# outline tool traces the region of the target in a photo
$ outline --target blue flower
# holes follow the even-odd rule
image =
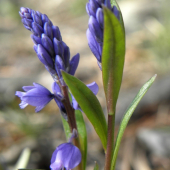
[[[21,103],[19,105],[21,109],[23,109],[28,105],[36,106],[36,107],[35,111],[38,112],[44,108],[54,97],[54,95],[47,89],[41,85],[36,83],[33,83],[34,86],[23,86],[23,90],[26,92],[22,92],[18,91],[16,92],[16,96],[20,97],[21,101]]]
[[[54,99],[58,106],[61,112],[62,115],[66,120],[67,118],[66,110],[62,102],[63,98],[63,96],[60,89],[59,85],[55,82],[52,85],[52,89],[54,94],[53,94],[47,89],[43,86],[39,84],[35,83],[32,84],[35,86],[23,86],[23,90],[26,92],[17,91],[16,94],[16,96],[20,97],[21,101],[21,102],[19,105],[21,109],[23,109],[28,105],[34,106],[36,107],[35,112],[39,112],[41,110],[53,99]]]
[[[72,139],[75,138],[75,130],[73,130],[73,133],[68,143],[64,143],[58,146],[54,152],[53,152],[51,160],[51,164],[50,166],[51,170],[64,170],[64,167],[67,170],[69,170],[75,168],[81,161],[81,153],[79,149],[71,143]]]
[[[62,168],[66,168],[66,170],[69,170],[75,168],[81,161],[81,154],[79,149],[71,143],[64,143],[60,145],[59,145],[54,152],[52,156],[50,168],[53,170],[61,170]]]

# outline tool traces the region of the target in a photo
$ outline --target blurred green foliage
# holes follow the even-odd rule
[[[169,68],[170,62],[170,22],[169,15],[170,17],[170,12],[169,8],[170,4],[170,1],[166,0],[162,2],[164,3],[160,3],[159,10],[156,11],[157,15],[158,16],[154,18],[155,20],[153,23],[156,23],[152,25],[152,23],[151,24],[154,30],[152,38],[147,40],[143,42],[143,46],[149,49],[150,49],[153,54],[153,60],[155,63],[156,68],[160,75],[161,74],[165,74],[170,71],[170,66]]]
[[[25,114],[21,112],[17,112],[12,110],[6,110],[8,111],[0,112],[0,116],[4,118],[5,120],[14,124],[15,125],[25,134],[32,137],[36,137],[41,134],[42,131],[46,128],[45,125],[47,123],[44,123],[49,121],[48,116],[42,115],[39,118],[37,114]]]
[[[0,16],[2,17],[6,17],[19,20],[20,18],[20,16],[18,14],[19,5],[19,1],[17,0],[1,0],[0,3]]]
[[[162,28],[159,35],[158,35],[152,43],[154,49],[153,49],[156,55],[156,59],[159,66],[161,72],[164,73],[168,71],[170,71],[170,66],[169,68],[170,60],[170,26],[170,18],[169,20],[170,12],[169,8],[170,4],[170,1],[163,1],[165,2],[161,5],[161,9],[158,13],[160,17],[160,21],[162,25]]]
[[[86,13],[86,7],[85,9],[86,3],[89,1],[87,0],[75,0],[70,7],[71,12],[75,15],[82,15]]]

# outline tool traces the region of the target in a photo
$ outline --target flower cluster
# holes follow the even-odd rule
[[[61,34],[59,28],[52,23],[46,15],[28,8],[21,7],[21,8],[19,13],[22,19],[22,22],[25,28],[29,30],[33,33],[31,37],[34,43],[34,49],[39,59],[44,65],[53,78],[55,82],[52,84],[52,88],[53,94],[47,89],[41,85],[36,83],[33,83],[34,86],[24,86],[23,88],[24,92],[17,91],[16,94],[21,100],[20,107],[21,109],[25,108],[28,104],[36,107],[35,111],[38,112],[42,109],[53,99],[54,99],[58,106],[60,110],[63,117],[67,120],[67,115],[66,110],[63,104],[64,97],[62,93],[61,86],[65,84],[62,77],[61,70],[63,70],[69,74],[74,75],[78,65],[80,56],[77,54],[70,59],[70,52],[69,48],[62,40]],[[87,85],[96,95],[98,91],[98,86],[95,82]],[[74,109],[80,109],[76,100],[72,95],[73,105],[72,103]]]
[[[54,79],[54,80],[58,79],[61,83],[62,81],[61,70],[63,70],[68,73],[72,75],[74,75],[78,65],[79,61],[79,54],[76,54],[70,61],[70,52],[69,48],[62,40],[61,34],[59,29],[58,27],[53,25],[53,24],[45,14],[41,14],[39,11],[35,11],[31,9],[22,7],[19,13],[22,19],[22,22],[25,28],[29,30],[33,33],[31,37],[34,43],[34,49],[39,59],[45,66],[45,67],[50,73]]]
[[[88,44],[92,52],[97,59],[99,67],[100,67],[101,70],[101,65],[102,57],[101,59],[102,54],[103,40],[104,20],[102,5],[104,5],[114,13],[118,20],[120,20],[120,14],[116,6],[111,7],[111,5],[110,0],[89,0],[89,1],[86,5],[86,10],[89,16],[89,21],[88,28],[86,33],[88,41]]]
[[[46,69],[51,75],[54,81],[52,85],[52,93],[47,89],[43,86],[37,83],[33,83],[33,86],[23,86],[24,92],[17,91],[15,95],[21,98],[20,108],[23,109],[28,105],[36,106],[35,111],[38,112],[44,108],[53,98],[58,106],[60,110],[63,117],[67,120],[68,118],[66,109],[64,103],[67,99],[65,97],[64,88],[68,89],[62,77],[61,70],[65,71],[69,74],[74,75],[76,70],[78,66],[80,56],[77,54],[70,59],[70,50],[68,46],[62,40],[61,34],[59,28],[53,24],[45,14],[41,14],[39,11],[35,11],[31,9],[22,7],[19,13],[22,19],[22,22],[25,28],[31,31],[32,33],[31,37],[34,43],[34,49],[39,59],[44,65]],[[50,169],[55,170],[60,170],[65,168],[67,170],[73,169],[75,167],[81,162],[81,153],[79,149],[71,143],[74,137],[75,139],[77,135],[77,130],[73,130],[73,134],[68,143],[64,143],[58,146],[52,156]],[[96,95],[99,89],[97,84],[94,82],[86,86]],[[75,110],[81,110],[80,106],[75,99],[73,95],[71,95],[72,99],[71,107]],[[65,93],[68,93],[67,89]]]
[[[73,77],[78,66],[80,57],[78,53],[70,59],[70,49],[62,39],[60,31],[58,27],[54,25],[46,15],[28,8],[22,7],[19,12],[23,24],[25,28],[32,32],[31,37],[34,43],[34,49],[39,59],[43,64],[54,80],[52,84],[52,93],[42,85],[35,83],[31,86],[23,86],[24,92],[18,91],[15,94],[21,99],[20,108],[23,109],[29,105],[36,106],[35,111],[38,112],[44,108],[50,101],[54,99],[59,108],[63,118],[63,125],[66,137],[68,138],[68,132],[72,133],[69,141],[58,146],[52,155],[50,166],[51,170],[70,170],[78,166],[77,169],[82,170],[86,169],[87,149],[87,133],[84,118],[82,115],[84,110],[84,112],[94,128],[101,141],[105,154],[105,170],[115,170],[116,166],[116,161],[121,140],[124,132],[129,120],[133,113],[137,105],[156,78],[156,75],[149,80],[140,90],[123,117],[117,136],[118,140],[114,141],[115,121],[115,110],[120,90],[123,73],[125,54],[125,31],[121,12],[115,0],[88,0],[86,6],[86,10],[89,16],[88,28],[86,33],[89,47],[96,58],[100,69],[103,73],[102,75],[108,115],[108,122],[107,122],[101,105],[95,95],[97,95],[99,89],[98,85],[94,82],[85,86],[81,81],[74,77]],[[99,169],[97,163],[93,169]],[[102,69],[101,63],[103,63],[103,67]],[[75,110],[81,110],[76,112]]]

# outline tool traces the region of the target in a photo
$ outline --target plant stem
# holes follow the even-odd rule
[[[73,129],[76,129],[77,131],[77,128],[75,116],[75,111],[72,107],[69,99],[68,93],[67,86],[62,86],[63,93],[64,97],[63,103],[65,107],[67,113],[69,126],[70,126],[70,130],[73,131]]]
[[[105,170],[110,170],[111,168],[111,163],[113,155],[114,147],[114,132],[115,118],[115,114],[111,115],[108,115],[108,127],[107,142],[107,147],[105,159]]]
[[[72,133],[73,129],[76,129],[78,132],[76,121],[75,115],[75,111],[72,106],[70,102],[69,96],[68,94],[68,90],[66,85],[63,85],[61,86],[64,97],[63,103],[65,107],[68,118],[68,123],[71,131]],[[81,150],[79,139],[80,138],[74,138],[73,141],[74,145],[78,147]],[[77,166],[77,170],[82,170],[82,163],[81,163]]]

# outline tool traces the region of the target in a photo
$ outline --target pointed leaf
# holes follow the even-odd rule
[[[65,134],[67,142],[69,140],[71,132],[69,126],[68,122],[62,117],[62,121]]]
[[[114,6],[116,6],[120,13],[120,21],[122,28],[124,32],[125,35],[125,30],[124,26],[123,17],[119,6],[116,0],[111,0],[111,4],[112,8]]]
[[[64,79],[65,82],[69,88],[71,92],[80,106],[82,110],[86,115],[92,124],[102,143],[104,149],[106,149],[107,139],[107,129],[106,120],[103,113],[102,108],[97,98],[93,93],[86,85],[76,78],[70,75],[63,71],[62,70],[62,75]]]
[[[129,120],[138,104],[142,98],[148,90],[154,81],[156,77],[156,75],[154,76],[149,80],[145,83],[136,96],[130,105],[124,116],[120,125],[119,130],[116,141],[115,146],[112,162],[111,170],[114,170],[115,168],[116,161],[118,153],[118,152],[120,145],[122,137]]]
[[[102,69],[103,79],[104,89],[106,97],[108,112],[108,114],[112,115],[115,113],[115,109],[118,96],[121,84],[123,71],[124,64],[125,50],[125,39],[124,32],[120,23],[116,17],[110,10],[103,6],[104,14],[104,40],[102,58]]]

